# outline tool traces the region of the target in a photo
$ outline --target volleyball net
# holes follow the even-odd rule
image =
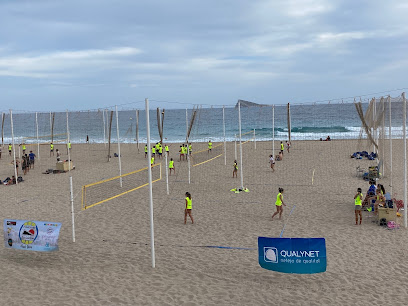
[[[95,206],[109,201],[144,187],[148,185],[148,167],[146,167],[141,169],[125,174],[100,181],[82,186],[82,210],[85,210]],[[152,166],[152,183],[156,182],[162,179],[162,168],[161,163]]]
[[[223,149],[224,151],[223,143],[213,143],[212,146],[211,150],[209,150],[208,145],[206,149],[203,149],[193,153],[191,158],[193,167],[198,166],[213,160],[223,155]]]

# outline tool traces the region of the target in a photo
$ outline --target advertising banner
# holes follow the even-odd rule
[[[259,263],[262,268],[279,272],[288,273],[309,274],[325,272],[327,264],[326,257],[326,253],[325,238],[278,238],[258,237],[258,247]]]
[[[22,220],[4,219],[4,235],[5,247],[23,250],[42,251],[48,252],[58,250],[58,241],[61,223],[53,222]]]

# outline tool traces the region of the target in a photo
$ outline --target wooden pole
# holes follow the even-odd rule
[[[108,163],[110,160],[111,155],[110,157],[111,138],[112,125],[113,115],[113,111],[111,111],[110,119],[109,123],[108,140]]]
[[[291,125],[290,110],[290,103],[288,103],[287,106],[287,116],[288,132],[288,137],[290,143],[291,141]]]
[[[2,133],[1,131],[2,135],[2,147],[4,144],[4,127],[5,115],[6,114],[2,113]]]
[[[53,135],[54,137],[54,125],[55,117],[55,113],[52,113],[52,119],[51,134],[51,142],[54,142]]]

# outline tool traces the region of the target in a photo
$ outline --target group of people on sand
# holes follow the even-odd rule
[[[269,161],[272,172],[275,172],[275,168],[274,170],[275,165],[275,161],[283,161],[283,155],[285,147],[285,146],[281,140],[280,145],[280,152],[275,157],[271,154],[270,156],[269,154]],[[291,143],[288,141],[286,141],[286,149],[289,154],[290,152]]]
[[[357,188],[357,191],[354,197],[355,217],[355,225],[362,225],[362,211],[364,206],[368,212],[374,212],[374,216],[378,214],[378,207],[388,207],[392,208],[393,206],[390,194],[385,192],[384,185],[380,184],[375,185],[375,181],[370,179],[369,184],[369,188],[366,193],[366,195],[364,198],[361,188]]]

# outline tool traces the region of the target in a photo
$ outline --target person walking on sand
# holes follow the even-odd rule
[[[237,171],[238,169],[237,162],[238,161],[234,160],[233,169],[233,178],[236,177],[237,179]]]
[[[272,170],[272,172],[275,172],[274,168],[275,164],[275,161],[273,155],[268,156],[270,157],[270,161],[268,162],[270,162],[270,166]]]
[[[147,143],[144,148],[145,156],[145,158],[147,158],[148,152],[148,148]]]
[[[287,152],[290,153],[290,142],[288,141],[286,141],[286,144]]]
[[[211,141],[212,140],[209,140],[208,145],[208,152],[209,154],[212,150],[212,145],[213,145]]]
[[[30,151],[29,156],[29,168],[33,167],[32,168],[34,169],[35,159],[36,155],[32,152],[34,151]]]
[[[8,146],[9,156],[11,156],[12,148],[11,142]]]
[[[283,208],[282,205],[285,206],[287,205],[283,202],[283,195],[284,189],[283,188],[279,188],[279,192],[277,196],[277,199],[275,203],[277,211],[272,215],[272,220],[278,213],[279,215],[279,219],[282,219]]]
[[[363,198],[362,189],[358,187],[356,195],[354,196],[355,202],[355,224],[357,225],[362,223],[362,202]],[[358,217],[360,217],[360,220],[358,224],[358,221]]]
[[[52,153],[53,157],[54,155],[54,145],[51,141],[50,146],[50,158]]]
[[[175,175],[175,168],[173,158],[171,158],[169,162],[169,172],[170,176],[172,172],[173,171]]]
[[[188,214],[191,220],[192,224],[194,224],[194,222],[191,210],[192,210],[192,198],[190,193],[188,192],[186,192],[185,197],[186,195],[185,202],[185,209],[184,220],[184,224],[186,224],[187,220],[187,216]]]
[[[281,150],[280,151],[283,157],[284,147],[282,140],[280,143]]]

